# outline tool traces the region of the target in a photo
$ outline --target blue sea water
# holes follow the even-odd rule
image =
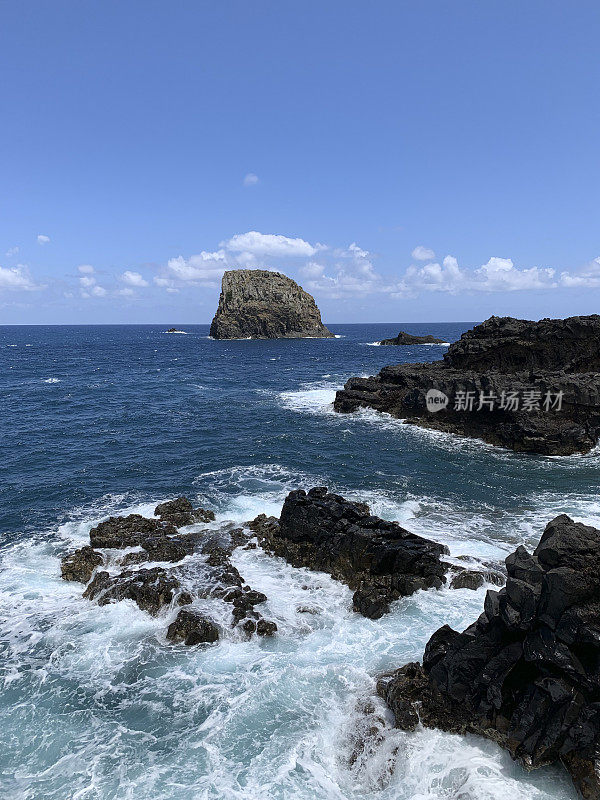
[[[216,511],[219,519],[243,522],[262,512],[277,514],[289,489],[322,485],[370,504],[374,512],[448,545],[452,553],[484,560],[504,558],[519,543],[534,547],[546,522],[561,511],[600,526],[600,455],[551,458],[518,455],[450,435],[423,431],[372,411],[340,416],[332,411],[333,394],[350,376],[373,374],[387,363],[441,359],[444,346],[380,347],[373,343],[402,329],[455,341],[471,323],[412,325],[332,325],[336,340],[222,341],[208,339],[208,326],[182,326],[186,335],[167,334],[162,326],[1,327],[0,592],[0,795],[7,798],[160,799],[436,800],[570,800],[576,795],[561,770],[550,768],[527,774],[492,742],[422,730],[407,735],[391,729],[386,711],[371,698],[376,674],[420,657],[429,635],[444,622],[462,628],[479,616],[485,591],[427,591],[396,603],[392,613],[375,623],[351,613],[351,592],[325,575],[295,569],[258,551],[235,551],[234,561],[247,582],[268,595],[268,616],[278,621],[279,633],[273,640],[243,641],[229,629],[218,646],[203,649],[168,646],[163,636],[174,610],[155,620],[128,602],[100,607],[81,598],[81,586],[60,581],[59,557],[85,542],[91,526],[111,513],[151,513],[158,501],[183,494]],[[358,749],[367,698],[375,703],[373,732]],[[316,614],[297,611],[308,603]]]

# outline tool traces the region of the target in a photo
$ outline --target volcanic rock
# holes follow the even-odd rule
[[[132,514],[124,517],[111,517],[90,530],[90,541],[93,547],[108,548],[125,548],[143,545],[148,538],[177,534],[177,529],[172,523],[159,520],[146,518],[137,514]]]
[[[213,511],[200,508],[194,508],[190,500],[184,497],[179,497],[174,500],[165,502],[158,505],[155,510],[155,515],[161,518],[162,521],[171,523],[177,527],[181,527],[192,524],[196,522],[209,522],[215,520],[215,515]]]
[[[412,731],[419,720],[423,725],[457,733],[477,733],[498,742],[529,770],[558,761],[565,763],[583,797],[600,799],[600,780],[596,771],[600,740],[600,531],[561,515],[549,523],[533,555],[521,546],[505,560],[509,579],[504,590],[487,592],[483,614],[461,634],[444,625],[428,640],[422,664],[410,664],[378,681],[378,691],[394,712],[397,726]]]
[[[431,344],[446,344],[444,340],[436,338],[431,335],[426,335],[420,336],[416,335],[412,335],[401,330],[396,337],[379,341],[381,345],[408,345]]]
[[[196,611],[184,608],[180,610],[174,622],[169,625],[166,636],[169,640],[176,642],[183,642],[189,646],[201,643],[208,643],[217,641],[219,638],[219,630],[216,624]]]
[[[133,600],[144,611],[156,616],[163,606],[169,605],[173,600],[176,593],[180,588],[180,583],[178,579],[161,568],[157,567],[150,569],[140,569],[136,571],[126,571],[116,576],[112,576],[105,572],[98,572],[83,594],[84,598],[97,600],[98,604],[102,605],[127,599]]]
[[[355,610],[373,619],[378,618],[388,611],[390,602],[424,588],[439,587],[444,583],[447,566],[439,558],[448,551],[444,546],[411,533],[394,522],[389,522],[372,515],[365,504],[349,501],[338,495],[329,493],[325,487],[315,487],[307,493],[302,490],[293,491],[286,497],[278,524],[263,515],[250,524],[265,549],[274,554],[283,557],[294,566],[302,566],[326,572],[355,590],[353,601]]]
[[[101,554],[96,552],[91,546],[85,546],[62,558],[61,566],[61,574],[63,579],[67,581],[77,581],[86,584],[89,582],[95,569],[103,564],[103,558]]]
[[[491,444],[523,452],[562,455],[588,451],[595,446],[600,435],[600,386],[597,373],[600,362],[600,315],[562,320],[543,320],[538,323],[493,317],[465,334],[449,348],[442,361],[423,364],[404,364],[384,367],[376,377],[351,378],[336,395],[334,407],[337,412],[348,413],[362,407],[370,407],[419,426],[481,439]],[[447,400],[432,413],[426,406],[426,396],[431,389]]]
[[[289,338],[330,338],[334,335],[322,324],[320,312],[313,298],[294,281],[281,273],[264,270],[232,270],[224,273],[218,308],[210,328],[210,336],[216,339],[239,339],[243,338],[264,339]]]

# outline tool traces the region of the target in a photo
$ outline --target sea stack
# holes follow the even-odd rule
[[[211,325],[210,336],[215,339],[333,338],[333,334],[322,324],[320,312],[312,296],[306,292],[294,281],[281,273],[264,270],[231,270],[224,273],[218,308]]]

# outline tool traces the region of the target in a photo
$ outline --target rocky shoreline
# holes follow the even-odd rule
[[[377,692],[391,709],[397,727],[410,732],[420,725],[460,734],[474,733],[496,741],[527,769],[562,761],[584,799],[600,800],[600,782],[596,770],[600,738],[600,531],[561,515],[548,524],[533,554],[521,546],[500,565],[459,566],[460,559],[447,560],[446,547],[371,514],[367,505],[329,492],[324,486],[289,492],[279,518],[262,515],[240,526],[215,522],[215,515],[182,497],[157,505],[154,518],[136,514],[109,518],[90,529],[90,543],[66,555],[61,562],[62,579],[84,584],[83,598],[104,605],[129,599],[149,614],[166,619],[165,640],[190,646],[213,646],[225,634],[222,625],[203,611],[199,601],[210,598],[219,600],[230,613],[230,627],[246,638],[276,635],[278,624],[261,613],[268,596],[248,586],[230,559],[237,548],[256,549],[286,560],[290,565],[327,573],[353,590],[352,609],[375,621],[389,611],[392,602],[422,589],[477,589],[485,584],[505,587],[487,591],[482,615],[461,634],[445,625],[434,634],[425,648],[423,663],[410,663],[377,679]],[[201,581],[186,581],[186,559],[198,554],[206,570]]]
[[[559,320],[542,320],[538,322],[493,317],[469,331],[448,348],[442,361],[423,364],[403,364],[384,367],[378,375],[366,378],[352,377],[336,395],[333,408],[340,413],[349,413],[364,407],[372,408],[419,426],[483,440],[491,444],[521,452],[560,456],[588,452],[597,445],[600,434],[600,386],[597,379],[600,366],[600,315]],[[441,405],[427,406],[427,395],[434,390]]]
[[[561,515],[548,524],[533,555],[521,546],[505,560],[508,576],[505,589],[487,592],[483,614],[461,634],[444,625],[428,641],[421,664],[411,663],[379,679],[377,689],[393,712],[396,726],[410,732],[420,725],[460,734],[473,733],[495,740],[528,770],[559,761],[565,765],[582,796],[588,800],[600,799],[599,757],[600,733],[600,531]]]

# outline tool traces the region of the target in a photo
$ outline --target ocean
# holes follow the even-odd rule
[[[527,773],[492,742],[422,729],[409,735],[392,729],[388,712],[373,695],[376,675],[420,658],[429,636],[445,622],[462,630],[482,611],[485,589],[425,591],[395,603],[390,614],[374,622],[351,612],[351,591],[326,575],[292,567],[257,550],[236,550],[232,560],[249,584],[269,596],[265,616],[278,622],[275,638],[244,640],[228,626],[218,646],[189,648],[167,644],[163,634],[173,611],[154,619],[128,601],[102,607],[81,598],[82,586],[60,580],[60,557],[87,540],[90,527],[110,514],[151,513],[156,503],[183,494],[217,513],[217,520],[243,522],[263,512],[277,515],[289,490],[322,485],[349,498],[367,501],[374,513],[448,545],[453,556],[466,555],[481,561],[502,559],[519,544],[534,548],[546,523],[560,512],[600,526],[600,455],[553,457],[520,455],[442,433],[424,431],[372,411],[338,416],[331,407],[335,392],[350,376],[373,374],[388,363],[438,360],[446,350],[443,346],[380,347],[373,343],[402,329],[454,341],[474,323],[450,324],[331,325],[335,340],[212,341],[207,326],[180,326],[186,334],[165,334],[166,326],[0,326],[1,393],[0,570],[0,796],[16,800],[167,800],[575,800],[576,794],[564,772],[554,767]]]

